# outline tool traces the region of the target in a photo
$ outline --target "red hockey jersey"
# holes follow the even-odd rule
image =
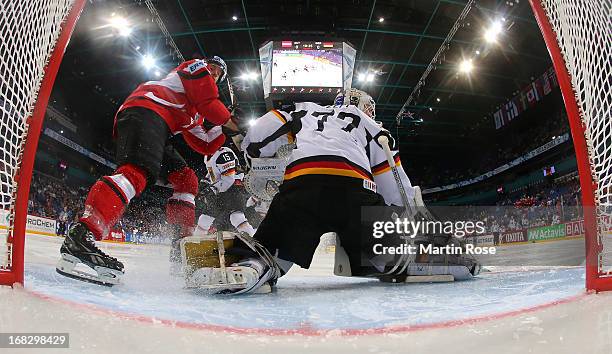
[[[196,151],[202,154],[211,155],[221,147],[225,141],[225,137],[222,133],[220,127],[216,127],[207,131],[202,126],[204,119],[215,125],[223,125],[230,119],[230,113],[225,106],[219,99],[218,90],[214,79],[210,73],[204,60],[194,59],[183,63],[173,70],[163,79],[156,81],[148,81],[138,86],[130,95],[119,109],[118,113],[125,109],[132,107],[143,107],[153,111],[163,118],[173,134],[182,133],[187,143]]]

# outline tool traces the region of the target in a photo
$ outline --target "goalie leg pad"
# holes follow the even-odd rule
[[[218,293],[234,294],[268,292],[281,274],[281,270],[275,259],[266,248],[249,235],[223,232],[223,246],[228,252],[224,254],[225,260],[225,266],[221,266],[219,259],[219,248],[214,240],[219,235],[194,236],[185,238],[181,242],[184,259],[186,266],[186,287],[209,290]],[[194,249],[193,245],[194,241],[198,241],[198,248]],[[238,262],[235,257],[242,259]],[[231,239],[231,243],[226,242]]]
[[[188,236],[180,240],[181,257],[186,268],[186,274],[188,275],[201,268],[220,267],[219,250],[217,240],[217,236],[221,233],[223,238],[223,243],[224,249],[228,250],[233,248],[235,239],[234,234],[229,232],[217,232],[212,234]],[[235,255],[225,254],[225,265],[228,266],[235,262],[239,261],[240,257]]]

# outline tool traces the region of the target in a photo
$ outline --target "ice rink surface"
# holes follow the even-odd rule
[[[584,270],[580,267],[509,268],[499,267],[471,281],[439,284],[383,284],[373,280],[336,277],[332,275],[333,255],[320,252],[310,270],[294,269],[279,281],[277,291],[271,294],[236,297],[212,296],[182,289],[182,279],[170,276],[167,258],[169,247],[159,245],[135,245],[103,243],[101,248],[126,263],[126,275],[121,286],[107,288],[62,277],[54,270],[61,238],[29,235],[26,246],[26,289],[0,288],[0,332],[70,332],[72,352],[121,353],[125,352],[276,353],[326,352],[343,353],[426,353],[448,351],[455,353],[612,353],[612,294],[584,294]],[[583,239],[505,247],[506,252],[522,253],[528,250],[545,254],[547,249],[562,247],[570,255],[582,247]]]

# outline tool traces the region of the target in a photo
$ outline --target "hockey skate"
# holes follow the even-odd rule
[[[71,227],[60,249],[61,257],[56,268],[58,273],[71,278],[84,281],[106,286],[113,286],[119,284],[121,278],[124,273],[124,267],[122,263],[115,258],[109,256],[95,246],[95,237],[83,223],[78,223]],[[95,274],[90,273],[75,269],[81,263],[97,273]]]
[[[382,275],[378,277],[380,281],[395,283],[452,282],[456,280],[467,280],[479,274],[481,270],[481,264],[472,256],[464,254],[441,254],[421,253],[421,250],[426,250],[430,247],[440,247],[449,246],[455,248],[465,249],[465,245],[457,238],[446,235],[423,235],[416,237],[413,241],[413,245],[417,247],[417,254],[406,257],[399,257],[397,261],[393,267]]]

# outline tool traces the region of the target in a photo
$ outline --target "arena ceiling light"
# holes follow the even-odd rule
[[[128,20],[120,16],[112,16],[109,21],[110,26],[116,29],[121,36],[125,37],[129,36],[132,32],[132,29],[129,24]]]
[[[500,21],[495,21],[485,30],[484,37],[485,41],[489,43],[493,43],[496,42],[503,29],[502,26],[502,22]]]
[[[255,72],[244,72],[239,78],[244,81],[252,81],[257,80],[257,79],[259,75]]]
[[[238,19],[238,17],[234,15],[233,17],[232,15],[232,20],[235,21],[239,20]]]
[[[147,54],[148,55],[144,55],[141,60],[141,63],[147,70],[152,68],[156,66],[156,62],[154,58],[151,55]]]
[[[360,73],[357,78],[359,82],[373,82],[375,78],[375,72],[362,72],[364,73]]]
[[[466,74],[467,74],[471,73],[474,67],[471,59],[465,59],[460,63],[459,68],[459,72]]]
[[[248,123],[250,126],[254,126],[256,123],[256,118],[252,118],[250,119],[249,119]]]
[[[383,23],[385,20],[385,18],[383,17],[381,17],[378,19],[379,23]]]

